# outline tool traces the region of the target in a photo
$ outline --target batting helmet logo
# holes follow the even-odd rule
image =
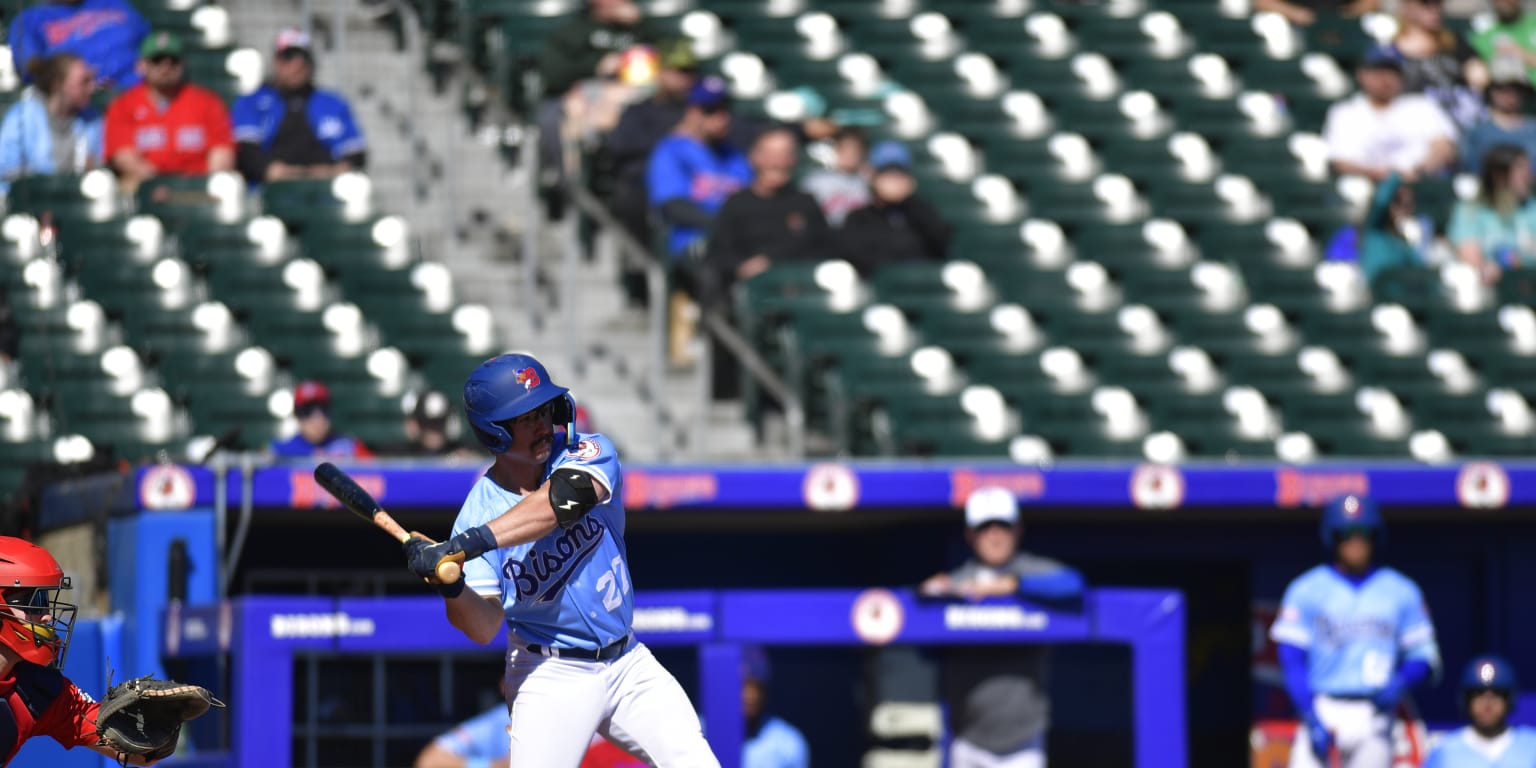
[[[532,367],[528,367],[517,370],[515,374],[515,379],[517,383],[522,384],[525,391],[529,391],[541,384],[541,380],[538,371]]]
[[[1478,667],[1477,676],[1478,680],[1485,685],[1489,685],[1493,683],[1496,677],[1498,671],[1495,665],[1490,662],[1484,662]]]

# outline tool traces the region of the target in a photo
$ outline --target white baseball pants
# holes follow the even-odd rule
[[[1379,712],[1371,701],[1362,699],[1338,699],[1318,694],[1313,701],[1313,707],[1320,721],[1332,734],[1339,757],[1337,768],[1392,768],[1393,754],[1391,739],[1392,720],[1389,715]],[[1314,755],[1304,727],[1298,729],[1296,738],[1292,746],[1289,768],[1334,768]]]
[[[635,646],[618,659],[599,661],[545,657],[512,643],[507,656],[506,685],[510,715],[510,765],[543,768],[578,768],[594,731],[656,768],[716,768],[720,767],[703,736],[700,722],[685,691],[644,645],[636,641]]]

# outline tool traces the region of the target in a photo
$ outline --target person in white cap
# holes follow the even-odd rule
[[[257,90],[236,100],[232,111],[238,168],[251,184],[296,179],[327,179],[348,171],[365,168],[367,143],[346,99],[339,93],[314,86],[315,65],[310,36],[301,29],[291,28],[280,31],[275,40],[271,79]]]
[[[1046,765],[1045,740],[1049,717],[1049,702],[1047,694],[1048,645],[1029,646],[982,646],[958,648],[944,656],[942,682],[948,709],[952,738],[949,757],[950,768],[1042,768]],[[1071,604],[1080,600],[1085,582],[1077,571],[1061,563],[1018,550],[1022,530],[1017,502],[1012,492],[995,486],[974,490],[965,503],[966,539],[975,555],[953,571],[936,574],[922,583],[920,590],[923,595],[977,599],[987,597],[1015,596],[1046,603]]]

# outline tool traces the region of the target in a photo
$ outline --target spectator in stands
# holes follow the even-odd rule
[[[299,432],[290,438],[272,440],[271,451],[277,458],[332,457],[362,459],[373,458],[373,453],[360,440],[334,432],[331,418],[331,398],[328,388],[321,382],[310,380],[299,383],[293,390],[294,414],[298,421]]]
[[[742,666],[742,707],[746,722],[741,763],[742,768],[809,768],[809,749],[803,734],[794,726],[769,712],[767,708],[767,687],[771,677],[771,666],[763,649],[755,645],[742,648],[743,661]]]
[[[652,152],[647,173],[648,195],[652,208],[669,228],[668,251],[675,260],[702,243],[704,234],[712,224],[716,213],[730,195],[750,183],[753,174],[747,158],[728,141],[732,119],[730,99],[724,83],[719,77],[705,77],[691,90],[684,116],[671,135],[662,140]]]
[[[1483,106],[1480,96],[1490,80],[1488,68],[1464,38],[1444,24],[1442,0],[1402,0],[1398,21],[1398,31],[1392,45],[1402,56],[1403,87],[1405,93],[1422,93],[1433,99],[1458,127],[1464,129],[1474,124],[1482,114]]]
[[[1495,281],[1504,268],[1536,263],[1536,204],[1531,200],[1532,172],[1530,159],[1522,148],[1511,145],[1495,145],[1486,152],[1480,174],[1480,187],[1477,199],[1458,202],[1452,216],[1448,236],[1459,259],[1478,268],[1489,283]]]
[[[127,0],[53,0],[21,11],[11,24],[9,38],[15,70],[30,81],[32,61],[59,53],[71,53],[83,59],[100,79],[99,86],[111,90],[132,86],[141,78],[135,67],[140,42],[150,31],[149,24]]]
[[[868,204],[870,200],[870,184],[873,171],[868,158],[868,140],[863,130],[853,126],[838,128],[833,136],[835,162],[833,167],[815,171],[807,176],[801,185],[804,190],[814,196],[830,224],[835,227],[841,226],[849,213]]]
[[[1416,215],[1413,186],[1404,183],[1400,174],[1392,173],[1377,185],[1363,223],[1360,241],[1359,265],[1364,275],[1374,288],[1386,288],[1378,278],[1391,270],[1424,265],[1433,234],[1432,228],[1426,231],[1424,227],[1427,222]],[[1378,298],[1388,298],[1381,295],[1378,290]]]
[[[879,144],[870,155],[875,170],[870,185],[872,196],[870,204],[849,214],[839,235],[843,254],[863,274],[870,275],[882,264],[900,261],[928,260],[939,261],[945,258],[952,228],[932,205],[917,195],[916,181],[910,171],[910,155],[902,144],[892,141]]]
[[[708,305],[726,301],[732,285],[760,274],[776,262],[790,260],[816,260],[834,256],[834,244],[831,232],[814,197],[793,187],[792,181],[799,154],[798,140],[789,129],[776,129],[761,135],[751,149],[752,180],[748,187],[732,195],[721,208],[709,238],[703,269],[707,274],[699,276],[696,297],[701,304]]]
[[[1047,671],[1049,660],[1047,646],[977,647],[962,648],[944,655],[942,678],[953,738],[948,763],[952,768],[980,768],[999,765],[1043,765],[1049,714]],[[955,598],[1018,597],[1067,605],[1080,604],[1085,583],[1079,572],[1058,562],[1018,550],[1022,530],[1016,498],[1008,488],[984,487],[972,492],[965,502],[966,540],[975,555],[956,570],[935,575],[922,583],[919,591],[926,596]]]
[[[403,425],[403,432],[406,439],[402,444],[380,447],[378,452],[383,455],[424,458],[440,458],[456,460],[478,460],[483,454],[466,446],[454,437],[452,406],[446,396],[434,390],[428,390],[415,395]]]
[[[1378,183],[1393,171],[1401,172],[1406,180],[1412,181],[1422,176],[1438,174],[1454,163],[1456,152],[1454,125],[1432,99],[1423,94],[1403,94],[1402,56],[1392,46],[1378,45],[1366,51],[1357,70],[1360,92],[1330,107],[1327,115],[1324,136],[1335,173],[1363,175]]]
[[[614,78],[618,76],[624,52],[639,45],[657,41],[660,37],[645,20],[639,6],[632,0],[587,0],[585,12],[573,18],[549,34],[539,55],[538,67],[543,79],[544,99],[539,109],[541,182],[546,186],[557,184],[561,177],[561,141],[566,113],[564,101],[577,84],[591,78]]]
[[[1309,26],[1316,22],[1319,13],[1332,14],[1352,17],[1375,11],[1380,7],[1380,0],[1355,0],[1351,3],[1340,0],[1255,0],[1253,7],[1255,11],[1278,13],[1297,26]]]
[[[1360,223],[1343,226],[1330,240],[1326,249],[1326,258],[1331,261],[1356,262],[1375,290],[1378,298],[1385,298],[1391,287],[1384,285],[1376,278],[1392,268],[1423,265],[1428,262],[1435,244],[1435,226],[1432,218],[1416,210],[1413,185],[1403,183],[1401,175],[1394,172],[1376,186],[1369,205]]]
[[[73,53],[60,53],[32,61],[34,87],[8,110],[0,127],[0,192],[7,190],[11,180],[24,175],[81,173],[102,163],[103,123],[101,116],[91,105],[95,76],[89,64]]]
[[[698,83],[698,63],[687,38],[668,41],[660,47],[655,93],[649,98],[631,105],[624,110],[615,128],[607,137],[605,144],[613,170],[614,182],[612,206],[616,215],[643,243],[649,239],[649,231],[645,189],[647,165],[652,151],[683,119],[691,90]]]
[[[269,181],[330,178],[350,170],[362,170],[366,161],[366,142],[347,102],[341,94],[314,86],[315,63],[308,34],[298,29],[285,29],[277,35],[270,82],[237,100],[233,108],[234,135],[237,142],[236,163],[242,174],[253,184]]]
[[[1472,35],[1471,43],[1474,48],[1491,66],[1501,61],[1509,62],[1521,67],[1532,84],[1536,86],[1536,15],[1526,14],[1521,0],[1492,0],[1491,4],[1496,22],[1489,27]]]
[[[1536,120],[1525,112],[1525,98],[1531,89],[1523,64],[1504,60],[1495,63],[1490,67],[1492,80],[1486,92],[1487,114],[1465,134],[1461,142],[1460,159],[1462,171],[1475,173],[1481,168],[1483,156],[1495,144],[1511,144],[1522,148],[1536,162]]]
[[[160,174],[193,176],[234,169],[234,145],[229,114],[220,98],[211,91],[187,81],[182,42],[174,33],[161,31],[148,36],[141,47],[139,69],[144,81],[119,95],[109,107],[106,118],[105,151],[109,163],[130,191],[144,180]]]

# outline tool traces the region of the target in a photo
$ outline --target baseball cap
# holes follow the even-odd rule
[[[309,34],[300,28],[292,27],[281,30],[276,36],[274,46],[274,51],[279,54],[292,50],[299,50],[309,54],[311,47],[311,38]]]
[[[980,488],[972,492],[966,501],[965,512],[966,524],[968,528],[977,528],[989,523],[999,522],[1011,525],[1020,522],[1017,501],[1013,493],[1005,488],[992,486]]]
[[[1521,59],[1517,57],[1498,56],[1489,62],[1490,85],[1527,85],[1529,82],[1525,65]]]
[[[899,142],[891,140],[879,142],[871,151],[869,157],[870,165],[878,171],[893,167],[908,169],[911,164],[911,155],[905,146]]]
[[[313,406],[326,407],[330,406],[330,394],[327,387],[321,381],[307,380],[299,383],[293,390],[294,407],[296,412]]]
[[[661,67],[672,69],[692,71],[698,69],[699,63],[689,40],[685,38],[668,40],[659,46],[659,63]]]
[[[1403,55],[1393,45],[1384,43],[1373,45],[1367,48],[1361,58],[1359,66],[1363,68],[1390,69],[1401,72],[1403,61]]]
[[[700,79],[689,92],[688,104],[708,110],[718,109],[729,106],[731,98],[724,80],[717,76],[712,75]]]
[[[179,36],[169,31],[157,31],[146,36],[142,42],[139,51],[140,58],[148,59],[158,56],[181,56],[183,51],[183,43]]]

